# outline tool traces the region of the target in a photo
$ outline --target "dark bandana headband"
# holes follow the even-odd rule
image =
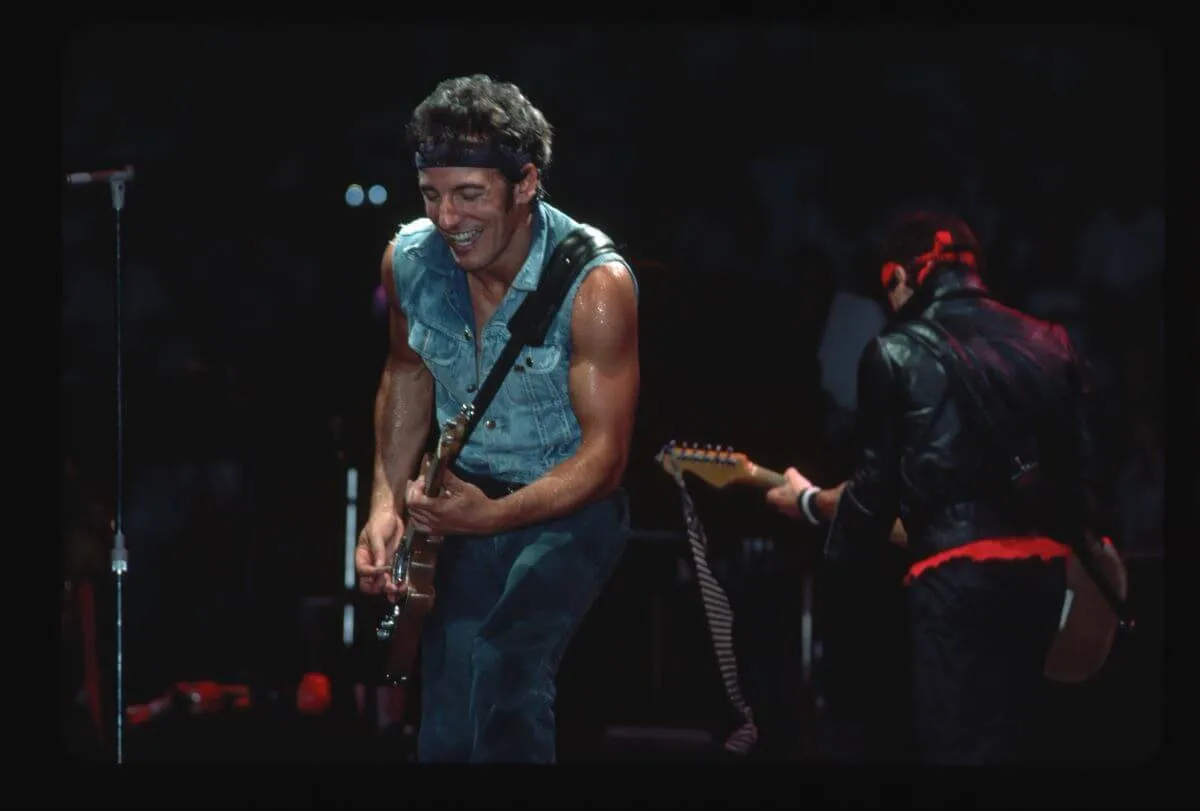
[[[499,170],[509,181],[516,182],[522,178],[524,167],[533,162],[530,154],[501,145],[494,146],[489,144],[468,142],[445,142],[433,144],[424,144],[414,153],[414,162],[417,169],[444,167],[464,167],[493,168]]]

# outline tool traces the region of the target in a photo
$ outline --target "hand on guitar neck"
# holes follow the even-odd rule
[[[712,486],[720,488],[733,484],[749,485],[766,490],[766,501],[785,515],[803,521],[797,500],[804,489],[814,485],[794,468],[789,468],[782,473],[763,467],[749,460],[745,454],[722,448],[690,446],[670,442],[659,452],[658,459],[665,469],[676,468],[682,473],[691,473]],[[826,523],[832,520],[846,481],[831,488],[819,490],[810,503],[818,519]],[[901,546],[907,546],[907,535],[902,523],[896,520],[890,538],[891,542]]]
[[[818,488],[796,469],[789,466],[780,477],[781,481],[766,492],[767,502],[787,516],[797,519],[803,518],[798,502],[801,494],[808,488],[815,488],[816,492],[811,501],[811,508],[816,517],[824,524],[830,523],[836,513],[838,502],[847,483],[844,481],[831,488]],[[907,533],[902,523],[898,518],[893,525],[889,540],[897,546],[907,547]]]

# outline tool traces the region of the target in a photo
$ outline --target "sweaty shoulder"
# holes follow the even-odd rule
[[[636,309],[637,297],[637,286],[632,272],[626,264],[620,261],[604,261],[589,270],[580,287],[576,302],[576,309],[581,305],[588,307],[632,306]]]
[[[637,332],[637,287],[632,272],[622,261],[606,261],[592,268],[584,279],[573,302],[572,323],[572,333],[576,340],[582,339],[589,344],[597,340],[612,341],[629,332]]]

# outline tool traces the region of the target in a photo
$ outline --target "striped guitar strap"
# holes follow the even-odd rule
[[[738,678],[738,667],[733,645],[732,633],[734,616],[726,594],[712,573],[707,560],[708,541],[678,466],[669,462],[665,465],[679,487],[688,537],[714,652],[726,693],[733,707],[745,722],[729,736],[724,745],[725,750],[740,754],[747,754],[757,742],[758,734],[751,707],[744,701]]]

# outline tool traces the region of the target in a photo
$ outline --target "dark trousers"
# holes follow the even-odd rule
[[[828,707],[828,717],[842,728],[861,730],[861,738],[852,738],[859,744],[840,756],[850,759],[883,764],[906,762],[912,758],[910,632],[908,589],[901,584],[911,560],[906,550],[890,545],[873,552],[870,564],[858,566],[824,566],[819,581],[819,621],[822,627],[821,691]]]
[[[583,617],[616,568],[628,536],[628,523],[625,494],[620,492],[562,519],[493,537],[451,538],[444,539],[435,576],[436,601],[422,632],[422,718],[418,738],[419,762],[556,762],[555,708],[555,676],[566,648]]]
[[[926,764],[993,764],[1029,761],[1034,755],[1032,735],[1037,695],[1042,688],[1045,657],[1058,627],[1065,590],[1065,561],[1063,559],[980,562],[954,559],[923,573],[910,585],[914,726],[919,760]]]

